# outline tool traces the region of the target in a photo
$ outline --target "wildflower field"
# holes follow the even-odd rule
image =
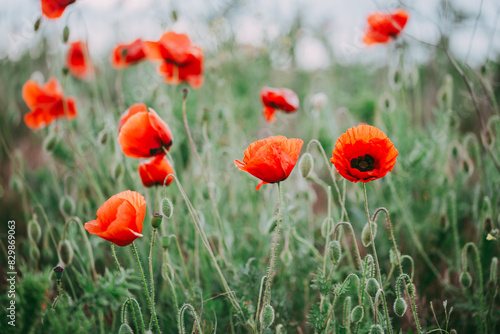
[[[407,27],[422,15],[409,1],[373,2],[363,15],[363,28],[356,41],[339,56],[328,46],[329,30],[310,30],[297,12],[292,24],[279,26],[279,33],[258,46],[240,43],[228,17],[245,4],[222,0],[217,13],[205,23],[204,39],[182,23],[184,12],[173,8],[159,20],[164,29],[161,34],[145,33],[108,46],[100,56],[92,52],[93,38],[74,29],[83,19],[75,13],[86,0],[33,0],[40,12],[30,24],[31,45],[17,57],[0,58],[0,333],[447,333],[500,333],[500,307],[498,267],[500,226],[500,57],[492,42],[500,38],[493,25],[484,49],[473,47],[475,32],[481,25],[483,1],[477,1],[477,13],[457,11],[455,1],[439,1],[439,35],[432,43],[413,36]],[[315,68],[300,66],[300,38],[311,33],[327,52],[327,65]],[[464,40],[466,58],[455,55],[449,44],[451,31],[468,21],[472,38]],[[377,61],[338,61],[358,52],[383,54]],[[473,65],[467,61],[477,53],[485,54],[484,60]],[[426,58],[417,62],[415,45]],[[498,3],[495,22],[500,21]]]

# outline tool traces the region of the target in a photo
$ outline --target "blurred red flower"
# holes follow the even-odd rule
[[[367,20],[368,26],[363,41],[366,45],[370,45],[378,43],[388,43],[392,38],[396,38],[401,32],[407,23],[409,15],[404,9],[397,9],[396,11],[389,13],[376,12],[370,15]]]
[[[383,177],[392,170],[396,162],[398,152],[394,145],[384,133],[375,127],[365,124],[361,124],[356,127],[352,127],[339,137],[335,144],[335,148],[333,151],[333,156],[330,160],[335,166],[337,170],[343,177],[352,182],[356,182],[360,181],[365,183]]]
[[[42,12],[45,17],[52,19],[59,18],[63,13],[67,6],[68,6],[72,4],[77,0],[41,0]]]
[[[88,50],[87,44],[78,40],[77,42],[73,42],[70,46],[67,54],[66,65],[73,76],[81,80],[87,81],[91,79],[93,75],[94,70],[93,66]]]
[[[177,85],[182,82],[187,82],[192,88],[200,88],[204,81],[203,74],[203,52],[199,47],[192,45],[188,36],[184,34],[178,34],[170,30],[162,36],[158,42],[148,41],[144,41],[144,51],[147,58],[154,61],[159,60],[163,62],[158,69],[161,74],[165,76],[166,83]]]
[[[112,53],[111,59],[111,63],[114,68],[119,69],[123,69],[139,62],[145,58],[145,54],[143,48],[143,41],[140,39],[138,39],[133,42],[129,44],[120,44],[116,46]]]
[[[118,140],[122,148],[123,153],[129,157],[140,158],[148,158],[156,155],[160,155],[164,153],[163,149],[169,149],[172,144],[172,134],[169,127],[157,114],[152,108],[147,109],[146,105],[142,104],[135,104],[128,109],[121,117],[119,123],[119,127]]]
[[[289,89],[285,88],[277,88],[263,87],[261,90],[260,95],[264,108],[263,113],[266,118],[266,122],[273,122],[276,120],[275,115],[276,110],[280,110],[287,113],[291,113],[296,111],[299,107],[299,99],[295,92]]]
[[[113,196],[106,201],[97,211],[97,219],[85,223],[85,229],[90,233],[98,236],[119,246],[125,246],[130,244],[137,238],[142,236],[143,222],[146,212],[146,203],[144,197],[140,194],[134,191],[127,190]]]
[[[174,174],[174,170],[170,163],[166,158],[165,155],[158,155],[148,160],[143,162],[139,165],[138,169],[143,185],[147,187],[151,187],[155,185],[163,185],[166,177],[170,174]],[[169,177],[165,183],[165,185],[169,185],[173,180],[173,176]]]
[[[51,123],[58,118],[63,118],[74,119],[77,115],[76,103],[72,97],[63,97],[63,90],[60,84],[56,78],[52,78],[41,87],[35,80],[29,80],[23,85],[22,95],[25,102],[31,110],[24,116],[24,120],[27,126],[32,129],[39,129],[44,127]]]
[[[288,139],[283,136],[275,136],[253,142],[245,151],[243,161],[235,160],[235,164],[240,170],[245,171],[262,180],[255,189],[259,190],[262,185],[268,183],[275,183],[287,179],[295,166],[303,144],[303,140],[294,138]]]

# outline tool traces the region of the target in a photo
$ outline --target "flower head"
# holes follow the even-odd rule
[[[165,157],[165,155],[158,155],[148,160],[143,162],[139,165],[138,169],[143,185],[147,187],[151,187],[155,185],[163,185],[166,177],[170,174],[174,174],[174,171],[169,161]],[[169,185],[173,181],[173,177],[171,176],[166,180],[165,185]]]
[[[111,60],[112,66],[116,69],[123,69],[137,63],[141,61],[145,58],[145,54],[143,48],[143,41],[140,39],[138,39],[133,42],[129,44],[120,44],[116,46],[112,53]]]
[[[64,98],[62,87],[56,78],[51,78],[48,82],[41,86],[35,80],[29,80],[23,85],[22,95],[25,102],[31,110],[31,111],[24,116],[24,120],[27,126],[32,129],[39,129],[44,127],[51,123],[58,118],[65,118],[72,119],[77,116],[77,111],[75,101],[73,98]]]
[[[119,127],[118,140],[122,148],[123,153],[129,157],[140,158],[147,158],[157,155],[161,155],[164,153],[163,149],[169,149],[172,144],[172,134],[168,126],[157,114],[152,108],[147,109],[146,105],[142,104],[135,104],[128,109],[121,117],[119,123]]]
[[[77,0],[41,0],[42,12],[45,17],[52,19],[59,18],[63,13],[67,6],[68,6],[72,4]]]
[[[264,108],[263,113],[266,118],[266,122],[273,122],[276,120],[274,115],[276,110],[280,110],[284,112],[289,113],[296,111],[299,107],[299,99],[295,92],[289,89],[285,88],[277,88],[263,87],[261,90],[260,95]]]
[[[370,15],[367,20],[368,26],[363,41],[366,45],[370,45],[378,43],[388,43],[392,38],[396,38],[401,32],[406,25],[409,15],[404,9],[398,9],[395,11],[388,13],[377,12]]]
[[[106,201],[97,211],[97,219],[85,223],[85,229],[90,233],[98,236],[119,246],[125,246],[131,244],[137,237],[142,237],[143,221],[145,217],[146,209],[146,203],[144,197],[140,194],[134,191],[127,190],[113,196]]]
[[[200,88],[204,81],[203,74],[203,52],[199,47],[192,45],[188,36],[184,34],[178,34],[170,30],[162,36],[158,42],[148,41],[144,42],[144,51],[148,59],[155,61],[162,61],[158,70],[165,78],[166,82],[176,85],[186,81],[192,88]]]
[[[360,181],[365,183],[383,177],[392,170],[395,164],[398,153],[394,145],[384,133],[375,127],[365,124],[361,124],[356,127],[349,128],[346,133],[342,134],[336,142],[333,152],[333,156],[330,160],[335,166],[337,170],[343,177],[352,182],[356,182]]]
[[[263,184],[270,183],[275,183],[287,179],[295,166],[303,144],[303,140],[294,138],[288,139],[283,136],[275,136],[253,142],[245,151],[243,161],[235,160],[235,165],[241,170],[245,171],[262,180],[257,187],[257,191]]]
[[[81,80],[87,81],[91,79],[93,75],[94,68],[89,54],[87,44],[80,41],[71,43],[67,55],[66,64],[68,68],[70,73],[75,77]]]

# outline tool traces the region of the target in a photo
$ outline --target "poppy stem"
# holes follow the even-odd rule
[[[153,320],[154,320],[158,334],[162,333],[161,332],[157,317],[155,308],[150,295],[148,291],[146,280],[144,273],[139,256],[137,249],[134,242],[132,242],[132,249],[137,261],[138,266],[142,280],[147,298],[150,305]]]
[[[271,286],[273,278],[275,264],[276,252],[278,246],[279,238],[279,232],[280,222],[282,214],[282,201],[281,186],[281,182],[278,182],[278,214],[275,232],[271,247],[271,251],[267,276],[266,285],[263,302],[263,308],[271,303]],[[261,324],[260,332],[262,333],[264,329]]]
[[[375,265],[377,270],[377,279],[380,287],[382,287],[382,282],[379,262],[375,246],[374,233],[373,235],[372,223],[368,207],[367,193],[366,188],[366,183],[363,182],[363,189],[365,205],[365,208],[367,216],[371,242]],[[383,302],[387,326],[388,331],[389,329],[389,333],[393,333],[393,330],[390,321],[384,293]]]
[[[151,244],[150,249],[148,263],[149,261],[150,282],[150,294],[152,302],[152,306],[155,310],[155,290],[154,285],[153,264],[153,252],[154,248],[157,229],[158,228],[153,228],[151,240]],[[152,328],[152,318],[150,321],[149,329],[151,330]]]

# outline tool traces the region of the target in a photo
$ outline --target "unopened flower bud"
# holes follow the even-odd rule
[[[58,140],[57,136],[55,133],[51,133],[44,139],[43,144],[44,147],[47,152],[52,152],[55,148],[57,146]]]
[[[68,239],[63,241],[58,244],[58,254],[61,262],[66,266],[70,265],[72,262],[74,255],[73,249]]]
[[[42,17],[39,17],[36,21],[34,25],[34,31],[38,31],[40,27],[42,19]]]
[[[12,175],[10,183],[10,187],[16,192],[21,193],[23,190],[23,184],[20,178],[16,175]]]
[[[271,305],[266,305],[261,313],[260,321],[261,323],[262,328],[264,328],[264,330],[271,326],[274,321],[275,314],[274,310]]]
[[[407,305],[404,299],[400,298],[397,298],[395,301],[394,306],[394,310],[395,314],[399,317],[402,317],[405,313],[407,309]]]
[[[364,248],[370,246],[372,240],[371,239],[370,228],[368,224],[368,222],[364,227],[362,231],[361,238]],[[373,236],[373,238],[375,238],[377,233],[377,224],[372,222],[371,221],[371,225]]]
[[[299,168],[301,172],[302,177],[307,178],[313,168],[313,161],[312,157],[310,153],[304,153],[302,157],[299,162]]]
[[[380,288],[380,286],[378,282],[375,278],[369,278],[366,284],[366,290],[367,294],[374,299],[377,293]]]
[[[472,283],[472,278],[468,271],[461,273],[459,279],[462,286],[466,289],[470,287]]]
[[[132,334],[134,333],[132,329],[127,323],[123,323],[120,327],[119,330],[119,334]]]
[[[493,221],[491,217],[486,217],[483,222],[483,225],[486,233],[490,233],[492,231],[493,227]]]
[[[60,199],[59,206],[60,211],[66,216],[70,216],[74,215],[76,206],[74,201],[72,197],[65,195]]]
[[[69,68],[65,66],[65,67],[62,68],[62,72],[63,76],[67,76],[69,73]]]
[[[379,325],[372,325],[369,332],[371,334],[384,334],[384,332],[383,328]]]
[[[121,177],[123,173],[123,167],[121,163],[116,163],[116,164],[113,169],[112,174],[112,175],[115,180],[119,180]]]
[[[497,277],[498,257],[493,257],[491,262],[490,269],[490,282],[495,282]]]
[[[450,334],[457,334],[457,331],[455,329],[451,329],[449,333]]]
[[[156,229],[157,228],[159,228],[162,222],[163,218],[163,216],[162,215],[158,213],[154,213],[152,217],[151,218],[151,226]]]
[[[99,143],[103,145],[106,144],[106,143],[108,139],[108,131],[105,129],[99,133],[98,138]]]
[[[354,323],[360,322],[363,319],[364,315],[364,310],[362,306],[360,305],[358,305],[352,310],[351,315],[351,321]]]
[[[172,217],[173,213],[173,204],[170,199],[166,198],[165,197],[162,201],[161,206],[163,215],[168,219],[169,219]]]
[[[172,19],[175,23],[178,19],[178,15],[176,10],[172,10]]]
[[[53,271],[55,275],[57,280],[61,280],[62,276],[63,276],[64,268],[60,266],[56,266],[53,270]]]
[[[289,266],[292,262],[293,260],[293,256],[289,249],[285,249],[280,255],[280,258],[285,265],[285,266]]]
[[[42,231],[39,223],[37,219],[36,214],[28,223],[28,238],[37,244],[40,240],[42,235]]]
[[[68,26],[65,26],[63,30],[63,43],[66,43],[68,41],[69,37],[70,31]]]
[[[329,246],[329,253],[331,261],[335,264],[338,264],[340,260],[341,256],[341,246],[339,241],[337,240],[333,240],[335,241],[330,241]]]

